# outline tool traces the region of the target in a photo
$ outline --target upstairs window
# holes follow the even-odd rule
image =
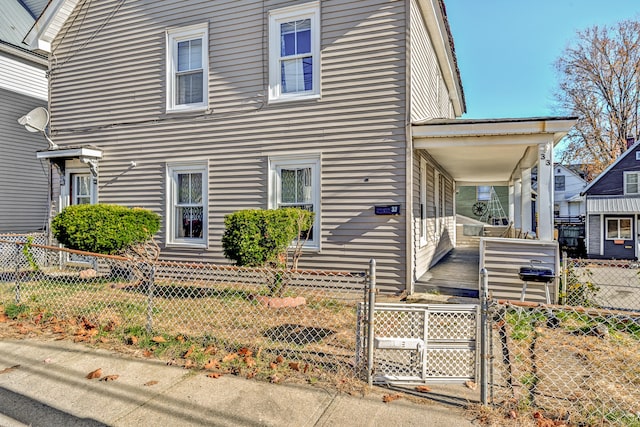
[[[624,193],[628,195],[636,195],[640,194],[640,182],[639,175],[640,177],[640,172],[624,172]]]
[[[557,175],[554,177],[554,181],[555,191],[565,191],[565,176],[563,175]]]
[[[291,99],[300,99],[317,98],[319,94],[320,61],[319,8],[318,1],[271,11],[269,17],[269,101],[281,101]]]
[[[208,23],[184,28],[175,29],[167,31],[167,111],[184,111],[205,109],[208,105]]]

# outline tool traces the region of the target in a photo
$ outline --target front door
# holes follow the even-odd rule
[[[65,179],[66,185],[63,186],[63,202],[65,206],[73,205],[92,204],[96,204],[96,196],[95,185],[93,177],[90,173],[86,173],[85,170],[68,170]],[[92,267],[94,259],[90,257],[83,256],[78,254],[68,253],[65,260],[68,265],[74,265],[82,267]]]
[[[635,236],[633,226],[634,220],[634,216],[609,216],[605,218],[604,254],[605,258],[620,259],[636,259]]]

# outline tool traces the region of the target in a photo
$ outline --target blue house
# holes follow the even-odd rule
[[[639,245],[640,219],[640,141],[632,145],[613,163],[592,181],[581,194],[586,195],[586,215],[587,255],[592,258],[633,259],[637,259],[640,253]]]

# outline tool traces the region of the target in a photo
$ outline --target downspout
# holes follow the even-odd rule
[[[405,272],[405,291],[410,295],[414,293],[414,274],[415,268],[413,224],[413,145],[411,121],[411,40],[410,36],[411,20],[411,0],[405,0],[405,48],[406,52],[405,69],[405,136],[406,140],[405,145],[405,211],[405,248],[406,256],[405,263],[406,267]]]

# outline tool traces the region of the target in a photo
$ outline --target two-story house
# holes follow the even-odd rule
[[[444,3],[440,0],[333,0],[311,1],[274,0],[192,1],[52,0],[25,41],[49,54],[51,136],[61,149],[38,152],[38,157],[50,160],[60,172],[57,209],[73,203],[100,202],[149,208],[161,214],[164,223],[159,237],[163,259],[227,262],[220,247],[225,215],[240,209],[298,206],[315,211],[315,223],[300,263],[303,268],[362,270],[375,257],[378,282],[383,288],[412,291],[412,284],[455,245],[455,189],[457,185],[509,185],[510,217],[519,228],[531,228],[530,209],[530,169],[540,162],[543,166],[542,238],[552,238],[553,217],[551,149],[574,123],[571,119],[557,117],[495,120],[455,120],[465,112],[464,96]]]
[[[17,122],[19,118],[36,106],[48,106],[48,89],[46,75],[48,64],[47,57],[32,51],[22,41],[33,25],[47,2],[46,0],[21,1],[17,0],[7,0],[2,2],[2,13],[0,13],[0,224],[0,233],[28,233],[43,229],[47,225],[48,211],[48,169],[46,163],[35,158],[34,152],[46,148],[48,143],[40,134],[26,132],[24,127]]]
[[[587,185],[585,179],[577,173],[575,169],[556,162],[554,169],[554,216],[557,222],[581,222],[581,218],[584,218],[586,211],[586,204],[584,198],[581,194]]]

